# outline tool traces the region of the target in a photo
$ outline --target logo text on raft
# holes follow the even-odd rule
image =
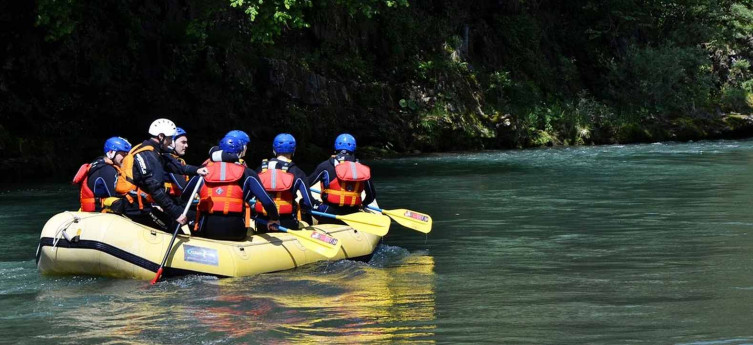
[[[188,245],[184,245],[184,260],[188,262],[193,262],[210,265],[218,266],[219,260],[218,253],[216,249],[200,247]]]
[[[316,232],[311,233],[311,238],[335,245],[337,244],[338,240],[335,238],[331,237],[327,235]]]
[[[428,222],[428,217],[425,215],[409,211],[404,212],[404,216],[419,220],[424,222]]]

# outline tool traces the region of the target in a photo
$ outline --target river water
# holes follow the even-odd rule
[[[234,279],[195,276],[169,279],[153,287],[148,282],[92,277],[42,277],[35,267],[34,254],[40,231],[47,218],[62,210],[76,208],[77,191],[67,184],[2,185],[0,197],[0,344],[92,344],[391,343],[497,343],[524,344],[647,343],[720,344],[753,343],[753,212],[753,141],[717,141],[709,142],[563,148],[438,155],[371,162],[382,208],[410,208],[432,214],[435,228],[428,236],[394,224],[370,262],[337,261],[307,266],[295,270]]]

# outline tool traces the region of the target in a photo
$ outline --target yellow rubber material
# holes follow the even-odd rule
[[[49,219],[41,232],[37,266],[41,273],[53,275],[87,275],[148,280],[152,279],[170,242],[172,234],[153,229],[133,222],[122,216],[106,213],[62,212]],[[166,274],[204,274],[225,277],[239,277],[290,269],[328,259],[323,256],[302,246],[296,238],[290,234],[273,232],[265,234],[248,236],[243,242],[211,240],[194,236],[178,235],[166,263]],[[346,225],[324,224],[315,226],[317,230],[335,238],[342,243],[342,248],[332,260],[368,256],[374,251],[381,237],[357,231]]]

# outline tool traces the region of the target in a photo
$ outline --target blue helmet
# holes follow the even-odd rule
[[[278,154],[282,154],[293,153],[296,147],[296,141],[292,134],[286,133],[281,133],[276,136],[273,141],[273,146],[274,152]]]
[[[351,135],[347,133],[343,133],[336,137],[334,147],[336,151],[345,150],[351,152],[355,152],[356,148],[356,142],[355,138]]]
[[[241,130],[231,130],[225,135],[226,139],[227,137],[234,138],[244,143],[242,144],[244,145],[250,143],[250,138],[247,133]]]
[[[132,147],[130,143],[124,138],[120,137],[112,137],[107,139],[104,145],[104,152],[106,153],[110,151],[121,151],[126,152],[130,151]]]
[[[219,148],[223,151],[230,153],[235,153],[237,154],[242,152],[245,144],[242,140],[232,136],[227,135],[219,141]]]
[[[173,134],[173,141],[177,140],[179,137],[188,135],[187,134],[186,131],[180,127],[176,127],[176,132],[174,136]]]

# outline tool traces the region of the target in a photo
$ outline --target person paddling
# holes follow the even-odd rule
[[[321,204],[316,207],[316,211],[339,215],[344,215],[358,212],[364,205],[368,205],[375,200],[376,192],[371,181],[370,168],[357,160],[355,156],[356,146],[356,141],[354,137],[346,132],[337,136],[334,143],[335,154],[327,160],[319,164],[314,172],[308,176],[309,186],[313,186],[317,183],[322,182]],[[321,223],[340,222],[329,218],[316,218]],[[362,200],[362,192],[365,192],[365,196]]]
[[[241,241],[245,239],[247,234],[247,229],[250,225],[250,204],[255,197],[256,203],[262,205],[270,220],[266,227],[273,230],[279,223],[279,215],[274,202],[266,193],[257,174],[238,161],[245,155],[247,148],[246,142],[233,135],[221,138],[218,148],[226,153],[239,157],[232,161],[215,162],[208,159],[205,163],[208,172],[199,191],[200,199],[194,229],[196,235],[213,239]],[[187,190],[192,190],[199,179],[193,177],[186,186]]]
[[[276,136],[273,141],[273,152],[275,158],[263,160],[257,172],[264,188],[268,195],[273,198],[280,216],[280,224],[287,228],[294,229],[300,228],[299,219],[311,225],[312,221],[311,215],[312,199],[308,186],[306,174],[291,161],[296,149],[296,141],[292,134],[282,133]],[[262,220],[267,220],[267,215],[262,205],[257,204],[254,209]],[[301,197],[300,204],[296,201],[298,193]],[[257,223],[257,229],[260,228]]]
[[[183,208],[170,198],[164,188],[166,170],[172,172],[185,175],[207,175],[207,169],[189,165],[185,165],[180,168],[172,164],[168,164],[163,154],[173,151],[173,136],[177,133],[175,123],[167,119],[161,118],[152,122],[148,131],[150,138],[132,148],[123,160],[123,162],[116,186],[116,191],[126,196],[131,203],[126,210],[126,215],[136,222],[163,230],[167,230],[169,226],[176,222],[182,225],[187,223],[187,217],[182,214]]]

